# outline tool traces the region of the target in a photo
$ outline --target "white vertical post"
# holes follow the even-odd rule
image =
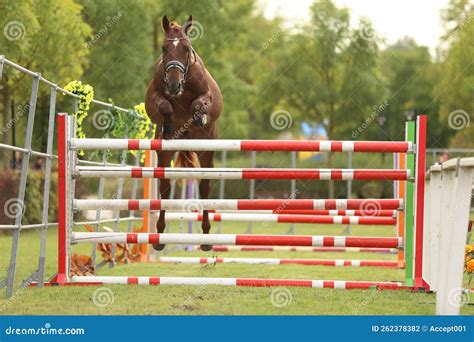
[[[435,165],[430,168],[430,180],[427,189],[429,188],[429,197],[426,198],[430,208],[429,215],[429,222],[426,229],[430,231],[430,239],[428,240],[430,252],[428,258],[430,273],[430,283],[429,283],[431,291],[438,291],[438,271],[437,267],[439,263],[440,241],[441,219],[441,204],[443,195],[441,189],[441,165]]]
[[[468,228],[471,197],[471,192],[473,177],[474,158],[466,158],[465,160],[470,167],[465,168],[460,164],[460,160],[457,160],[457,165],[453,168],[453,160],[443,163],[443,168],[448,168],[443,173],[442,192],[443,196],[442,205],[442,212],[440,250],[439,288],[437,293],[436,302],[436,314],[441,315],[457,315],[459,314],[463,296],[462,289],[462,285],[464,258],[464,249]]]
[[[425,191],[424,214],[425,218],[424,223],[423,246],[423,260],[422,275],[423,279],[427,282],[428,286],[431,286],[431,269],[429,265],[431,261],[429,258],[431,251],[431,243],[430,245],[431,237],[431,221],[430,216],[431,208],[430,195],[431,197],[430,180],[429,175],[425,180]]]

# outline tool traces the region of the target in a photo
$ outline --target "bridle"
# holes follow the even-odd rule
[[[182,76],[180,80],[180,84],[183,88],[185,81],[186,83],[186,79],[190,64],[190,54],[191,52],[194,56],[195,59],[195,52],[193,48],[192,47],[187,51],[186,56],[186,63],[185,65],[179,61],[177,60],[172,60],[164,64],[164,81],[167,85],[168,83],[168,77],[167,72],[171,69],[175,68],[180,70],[182,74]],[[165,40],[170,41],[178,41],[187,39],[187,37],[182,37],[180,38],[165,38]]]

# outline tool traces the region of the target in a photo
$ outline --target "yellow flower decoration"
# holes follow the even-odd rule
[[[465,249],[465,253],[467,254],[472,252],[474,250],[473,246],[469,245],[466,245]]]
[[[472,273],[474,270],[474,260],[471,260],[466,263],[466,269],[467,273]]]

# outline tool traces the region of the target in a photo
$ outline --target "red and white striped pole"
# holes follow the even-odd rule
[[[154,233],[120,233],[72,232],[73,243],[125,243],[136,244],[140,243],[159,244],[189,244],[212,245],[216,244],[235,245],[252,245],[275,246],[304,246],[327,247],[367,247],[398,248],[402,247],[402,239],[397,237],[335,236],[308,236],[286,235],[251,235],[229,234],[180,234],[168,233],[164,234]]]
[[[374,267],[399,268],[400,266],[398,260],[349,260],[313,259],[289,259],[267,258],[221,258],[213,257],[209,258],[191,257],[160,257],[159,262],[169,263],[192,264],[213,264],[224,263],[247,264],[260,264],[283,265],[288,264],[312,266],[322,266],[345,267],[349,266],[356,267]]]
[[[370,216],[366,217],[362,216],[333,216],[303,215],[279,214],[253,213],[210,213],[209,216],[210,221],[219,222],[226,222],[230,221],[235,222],[255,222],[278,223],[295,223],[318,224],[341,224],[364,225],[394,225],[397,220],[393,217],[374,217]],[[166,212],[165,216],[165,220],[170,221],[203,221],[203,214],[195,212]]]
[[[115,284],[158,285],[195,285],[199,286],[208,285],[238,286],[251,287],[263,287],[286,286],[340,289],[363,289],[374,288],[382,290],[385,289],[405,289],[401,282],[386,282],[364,281],[348,281],[326,280],[277,279],[238,278],[217,278],[195,277],[139,277],[117,276],[72,276],[72,283],[77,283],[85,285],[90,284],[96,285],[103,284]]]
[[[316,180],[406,180],[410,179],[410,170],[376,169],[279,169],[251,168],[182,168],[160,167],[109,167],[87,166],[78,166],[76,169],[76,174],[81,177],[120,177],[143,178],[174,179],[275,179]]]
[[[207,140],[203,139],[195,140],[174,139],[168,140],[122,139],[72,139],[72,148],[87,150],[96,150],[100,149],[117,150],[146,150],[169,151],[296,151],[319,152],[384,152],[388,153],[399,152],[412,152],[413,147],[411,142],[401,141],[311,141],[271,140]]]
[[[426,160],[426,145],[427,123],[427,115],[420,115],[417,117],[416,134],[416,152],[415,175],[415,210],[414,214],[415,228],[415,248],[414,255],[415,259],[414,272],[414,283],[415,287],[421,287],[427,285],[423,279],[423,257],[424,213],[425,178]]]
[[[317,253],[321,252],[326,253],[326,252],[335,253],[347,252],[354,253],[352,252],[363,253],[372,253],[395,254],[397,253],[398,249],[394,248],[369,248],[347,247],[306,247],[302,246],[298,247],[282,246],[225,246],[220,245],[216,246],[213,246],[212,251],[219,252],[245,251],[254,252],[264,251],[269,252],[317,252]]]
[[[75,209],[80,210],[91,210],[95,209],[112,210],[144,210],[148,209],[155,210],[181,210],[185,211],[194,210],[281,210],[362,210],[369,212],[374,207],[378,210],[393,210],[403,208],[403,199],[324,199],[320,200],[304,199],[291,199],[235,200],[205,200],[201,199],[193,200],[174,200],[176,199],[162,200],[102,199],[76,199],[73,204]]]
[[[363,210],[273,210],[272,212],[275,214],[281,214],[302,215],[306,215],[339,216],[375,216],[396,217],[396,210],[375,210],[371,211]]]
[[[59,113],[58,116],[58,191],[58,272],[56,276],[52,281],[59,284],[66,283],[68,274],[67,265],[67,203],[67,157],[68,153],[67,138],[68,127],[67,126],[67,113]]]

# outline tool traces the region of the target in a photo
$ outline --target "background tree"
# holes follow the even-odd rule
[[[386,96],[390,104],[386,112],[388,138],[392,140],[404,140],[404,123],[407,119],[404,114],[408,111],[414,111],[418,114],[427,114],[429,127],[428,145],[435,147],[446,145],[450,136],[449,131],[445,126],[439,125],[439,103],[432,95],[434,89],[439,80],[438,68],[434,62],[427,47],[420,46],[411,38],[405,37],[383,51],[380,57],[380,73],[383,77],[383,81],[386,88]]]
[[[459,147],[472,147],[474,143],[474,104],[472,100],[474,77],[474,67],[473,63],[474,49],[474,7],[471,2],[463,0],[451,0],[442,16],[446,32],[440,51],[440,67],[442,71],[442,76],[439,83],[434,92],[434,97],[440,100],[440,125],[448,128],[455,136],[452,145]]]
[[[303,31],[291,37],[293,44],[287,49],[287,53],[280,62],[278,66],[278,71],[282,76],[279,81],[285,102],[296,111],[297,115],[301,120],[323,124],[327,131],[330,139],[336,139],[340,137],[349,137],[352,129],[364,121],[372,111],[372,107],[382,100],[382,88],[375,75],[377,51],[377,38],[372,35],[373,30],[368,20],[360,20],[358,28],[351,28],[348,8],[339,8],[331,1],[315,1],[311,7],[311,21],[304,27]],[[329,181],[329,196],[334,197],[333,182]],[[327,166],[331,167],[331,162],[329,157]]]
[[[84,68],[88,62],[88,52],[84,47],[85,40],[90,36],[91,28],[82,19],[81,6],[70,0],[66,0],[59,2],[52,0],[35,0],[27,2],[13,1],[1,1],[0,6],[0,27],[4,28],[4,34],[0,36],[0,50],[6,57],[31,70],[40,71],[43,77],[50,79],[62,85],[74,79],[81,77]],[[4,68],[3,77],[1,82],[2,110],[2,120],[4,128],[11,119],[10,111],[12,100],[16,104],[26,105],[30,99],[31,87],[31,78],[10,68]],[[46,139],[45,130],[48,114],[47,108],[50,89],[44,86],[39,88],[39,95],[35,126],[35,135],[34,146],[40,149],[44,148]],[[10,130],[3,130],[2,143],[10,143]],[[27,115],[23,115],[16,124],[20,131],[25,124]],[[4,168],[8,167],[9,153],[3,153]],[[18,134],[22,141],[25,134]]]

